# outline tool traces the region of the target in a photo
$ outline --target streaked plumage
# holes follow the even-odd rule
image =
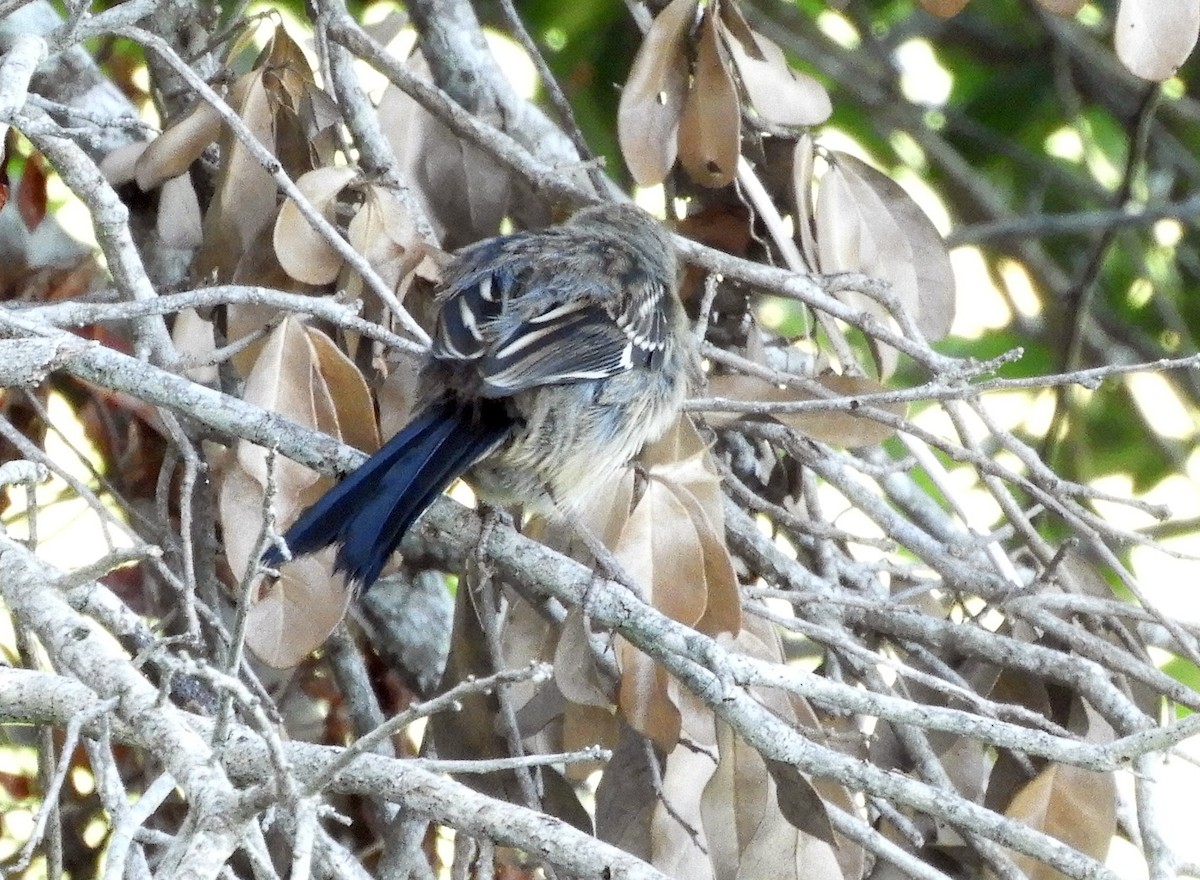
[[[661,436],[677,416],[696,366],[696,351],[676,291],[676,258],[668,235],[653,218],[631,205],[607,205],[583,210],[562,226],[489,239],[461,250],[444,274],[432,350],[421,379],[426,399],[414,420],[369,460],[305,512],[284,536],[293,556],[338,543],[337,568],[365,587],[372,583],[410,525],[449,483],[465,472],[480,496],[494,503],[527,505],[545,512],[573,507],[591,488],[604,483],[647,442]],[[277,564],[281,554],[271,550],[264,561]]]

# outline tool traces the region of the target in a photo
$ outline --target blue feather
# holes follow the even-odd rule
[[[337,544],[335,569],[346,573],[349,580],[368,588],[377,578],[407,530],[448,485],[506,437],[514,425],[501,404],[490,402],[474,407],[444,400],[425,409],[362,465],[301,514],[283,537],[293,557],[303,555]],[[263,563],[275,567],[283,561],[281,551],[273,546],[264,554]]]

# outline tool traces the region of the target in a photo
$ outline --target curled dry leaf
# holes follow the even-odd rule
[[[819,271],[819,259],[813,226],[814,212],[813,197],[815,154],[815,142],[811,134],[806,132],[797,139],[793,157],[793,190],[797,206],[796,223],[801,253],[808,268],[812,271]]]
[[[202,213],[195,190],[188,174],[165,180],[162,186],[156,221],[156,230],[161,240],[170,247],[185,249],[198,248],[202,242]]]
[[[662,438],[642,451],[639,461],[652,478],[668,485],[688,513],[701,545],[706,599],[703,616],[693,624],[698,631],[713,635],[721,632],[736,633],[741,629],[741,604],[737,578],[725,539],[724,498],[719,477],[709,449],[690,419],[685,416]]]
[[[188,308],[177,313],[172,329],[172,341],[177,351],[182,355],[196,361],[201,361],[210,357],[217,350],[212,322],[201,317],[195,309]],[[183,372],[189,379],[200,384],[215,383],[218,377],[218,371],[215,363],[204,366],[193,367]]]
[[[654,782],[661,772],[660,766],[652,768],[650,762],[659,760],[641,735],[627,725],[622,725],[620,737],[595,792],[595,830],[598,838],[646,861],[651,859],[650,819],[660,799]]]
[[[275,668],[289,668],[298,664],[324,641],[345,615],[352,594],[339,579],[330,577],[334,552],[326,551],[288,563],[268,592],[252,606],[247,615],[247,647],[264,662]]]
[[[751,32],[752,42],[746,43],[730,34],[726,42],[751,106],[768,123],[784,126],[812,126],[824,122],[832,114],[832,106],[828,93],[822,84],[812,77],[791,69],[781,49],[773,42],[759,34]]]
[[[275,668],[288,668],[296,665],[322,642],[344,614],[351,594],[341,583],[331,578],[332,550],[290,562],[282,567],[280,578],[254,600],[247,617],[247,646],[262,660]],[[240,578],[257,561],[253,558],[262,530],[263,486],[235,462],[222,476],[219,500],[219,510],[226,555],[235,577]],[[303,500],[312,500],[328,486],[323,480]]]
[[[148,142],[134,142],[114,149],[101,160],[98,166],[105,179],[115,187],[128,182],[134,180],[137,160],[148,147]]]
[[[719,35],[720,23],[710,4],[702,19],[692,86],[685,97],[679,132],[679,154],[682,165],[696,183],[709,187],[724,187],[734,179],[740,148],[741,118],[740,99],[730,71],[730,61]]]
[[[301,212],[296,202],[289,197],[284,202],[275,221],[273,233],[273,246],[280,265],[294,279],[306,284],[321,285],[330,283],[335,280],[343,262],[342,258],[321,232],[315,229]],[[333,220],[338,196],[357,177],[356,169],[345,166],[314,169],[296,180],[297,187],[317,211],[328,220]]]
[[[701,543],[686,508],[664,482],[651,480],[625,525],[613,551],[625,570],[646,593],[645,599],[661,612],[689,626],[702,618],[706,601]],[[622,638],[617,638],[617,654],[621,675],[618,691],[618,705],[624,718],[638,731],[669,752],[678,740],[680,725],[679,712],[666,693],[669,676],[656,662]]]
[[[1139,77],[1152,81],[1163,81],[1173,76],[1195,47],[1200,30],[1200,0],[1121,0],[1115,24],[1114,35],[1116,53],[1129,70]]]
[[[413,252],[420,243],[416,228],[408,211],[399,197],[393,190],[373,184],[364,188],[363,203],[350,222],[347,233],[350,244],[369,261],[372,266],[392,289],[396,289],[407,269],[414,267]]]
[[[289,316],[270,334],[248,376],[243,397],[248,401],[278,412],[298,422],[331,433],[370,453],[380,445],[369,390],[359,371],[328,337]],[[321,643],[343,615],[350,595],[341,579],[332,576],[332,551],[282,564],[279,578],[265,591],[250,610],[247,644],[262,660],[276,667],[293,666]],[[240,441],[223,477],[220,502],[222,528],[231,569],[239,575],[251,565],[262,525],[263,496],[267,480],[267,450]],[[275,508],[282,527],[328,488],[329,480],[284,457],[275,458]]]
[[[956,283],[947,248],[941,235],[930,219],[902,187],[889,177],[852,156],[847,155],[839,160],[855,169],[857,180],[872,191],[898,226],[911,253],[911,263],[915,276],[915,320],[926,340],[935,341],[944,337],[952,326],[956,309]],[[899,281],[891,279],[894,290]]]
[[[677,141],[681,111],[687,90],[689,69],[686,38],[695,20],[698,0],[673,0],[654,20],[636,56],[621,95],[618,112],[618,137],[623,156],[636,181],[644,187],[662,182],[673,165],[677,154]]]
[[[190,112],[168,128],[145,148],[136,161],[135,174],[138,185],[143,191],[152,190],[168,179],[184,174],[210,144],[218,138],[221,130],[221,119],[216,109],[206,101],[201,100]]]
[[[817,253],[822,273],[861,272],[890,282],[894,298],[928,338],[939,338],[947,332],[953,320],[955,296],[954,278],[945,244],[931,222],[898,185],[862,161],[841,153],[829,153],[830,165],[820,183],[815,213]],[[840,294],[849,305],[886,323],[892,319],[888,311],[880,302],[857,291],[845,291]],[[891,376],[898,362],[898,353],[889,346],[875,345],[881,378]]]
[[[650,816],[650,864],[669,877],[705,879],[723,876],[715,871],[710,856],[712,844],[708,838],[718,833],[727,833],[727,828],[713,829],[704,827],[702,797],[718,768],[714,720],[710,710],[688,692],[672,687],[673,695],[681,709],[686,743],[676,746],[667,755],[661,778],[661,793]]]
[[[316,356],[317,380],[326,390],[333,403],[335,422],[333,433],[345,442],[366,453],[374,453],[381,444],[368,384],[359,369],[335,344],[326,334],[313,328],[305,329]]]
[[[314,383],[317,379],[315,367],[316,355],[303,325],[293,317],[287,317],[269,335],[246,381],[242,397],[246,402],[277,413],[300,424],[317,427],[317,413],[314,401]],[[282,512],[291,509],[300,493],[317,481],[318,475],[310,469],[281,455],[275,462],[275,478]],[[267,486],[267,449],[249,443],[239,442],[237,450],[237,460],[241,467],[263,487]]]
[[[156,230],[161,240],[169,247],[192,250],[202,243],[202,216],[198,198],[185,167],[178,176],[155,180],[153,186],[161,186],[161,194],[156,216]],[[116,186],[135,180],[140,160],[152,144],[145,142],[138,142],[120,147],[105,156],[98,166],[108,182]],[[217,132],[214,128],[213,139]]]
[[[835,784],[828,794],[819,791],[791,765],[770,766],[756,750],[740,740],[726,724],[717,721],[718,768],[702,794],[703,826],[706,832],[715,877],[766,878],[793,880],[860,878],[862,871],[861,850],[843,839],[837,842],[828,819],[825,796],[844,808],[853,805],[848,792]],[[726,636],[719,638],[724,648],[771,662],[784,662],[777,634],[769,623],[753,615],[735,640]],[[810,709],[802,702],[802,718],[787,697],[772,689],[754,688],[754,695],[783,719],[820,730]]]
[[[587,706],[607,708],[613,704],[612,684],[601,675],[593,659],[593,645],[584,615],[579,609],[571,609],[563,625],[554,654],[554,680],[563,697],[575,704]]]
[[[870,446],[883,442],[895,433],[895,427],[855,413],[859,408],[853,399],[859,395],[878,393],[888,390],[872,378],[829,374],[812,380],[830,392],[827,396],[805,389],[778,386],[757,377],[741,375],[724,375],[709,377],[709,389],[713,396],[748,402],[783,403],[817,400],[825,398],[842,401],[837,409],[803,412],[778,412],[764,416],[786,425],[815,440],[848,448]],[[713,412],[705,415],[710,424],[721,425],[747,416],[726,412]],[[902,403],[875,405],[880,409],[902,418],[908,408]]]
[[[452,249],[494,234],[511,207],[514,181],[511,173],[480,148],[463,141],[399,89],[389,86],[383,94],[378,109],[380,125],[405,176],[414,183],[424,211],[435,226],[435,231],[447,249]],[[406,63],[414,75],[427,81],[431,79],[427,63],[419,52],[414,52]]]
[[[276,212],[276,186],[274,180],[241,142],[225,129],[219,138],[221,160],[214,196],[205,217],[203,247],[197,257],[197,273],[204,277],[213,272],[218,280],[228,280],[242,255],[253,245],[259,231],[268,227]],[[262,83],[262,76],[256,73],[243,78],[235,85],[234,92],[242,94],[242,99],[234,108],[255,138],[269,147],[273,144],[273,103]]]

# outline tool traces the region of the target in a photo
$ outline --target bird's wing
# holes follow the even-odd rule
[[[493,267],[491,271],[462,272],[444,300],[435,336],[434,357],[475,361],[485,397],[500,397],[541,385],[601,379],[651,363],[662,348],[666,334],[662,299],[667,293],[661,284],[627,271],[622,278],[600,275],[602,286],[581,290],[581,272],[564,270],[520,271],[520,264],[483,254],[471,254],[472,262]]]

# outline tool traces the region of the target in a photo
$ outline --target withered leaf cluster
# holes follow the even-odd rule
[[[791,68],[779,46],[749,27],[735,3],[716,0],[706,4],[697,21],[700,0],[674,0],[656,17],[640,48],[622,92],[618,118],[618,134],[623,155],[637,183],[649,186],[663,181],[678,159],[692,180],[705,187],[722,187],[734,180],[740,148],[744,109],[771,126],[792,127],[818,125],[832,113],[826,90],[814,79]]]

